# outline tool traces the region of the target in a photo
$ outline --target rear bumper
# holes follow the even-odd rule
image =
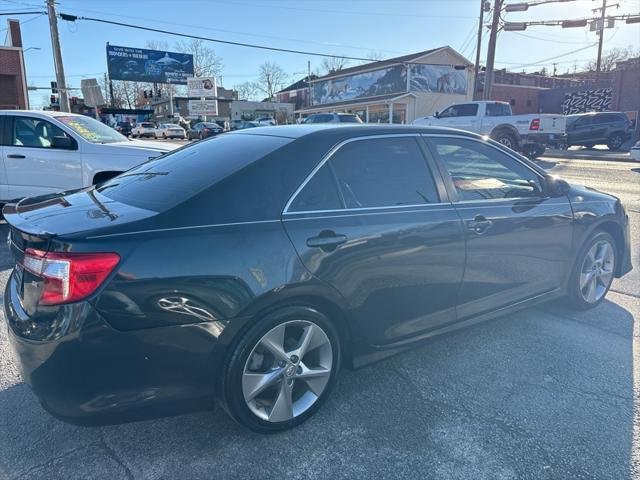
[[[29,384],[45,409],[56,417],[71,423],[83,425],[113,424],[182,413],[210,407],[213,403],[221,359],[216,349],[217,338],[220,330],[208,323],[175,326],[123,332],[113,329],[89,303],[83,302],[59,307],[49,316],[45,313],[35,321],[22,309],[16,290],[16,283],[12,273],[5,290],[4,313],[7,320],[9,342],[24,381]]]
[[[532,133],[530,133],[521,137],[523,145],[549,145],[564,144],[567,140],[567,136],[564,134],[533,133]]]

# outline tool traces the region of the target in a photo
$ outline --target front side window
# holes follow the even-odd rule
[[[52,148],[52,141],[54,137],[69,137],[62,129],[48,121],[37,118],[27,117],[14,117],[14,123],[11,141],[11,145],[16,146],[43,148]]]
[[[353,141],[341,147],[331,158],[329,162],[334,172],[347,208],[387,207],[392,206],[426,204],[439,202],[435,184],[415,137],[395,137]]]
[[[477,115],[478,108],[478,104],[461,104],[457,105],[454,105],[444,110],[439,116],[441,118],[464,117],[473,116]]]
[[[481,200],[511,198],[524,198],[537,197],[541,195],[541,186],[539,176],[530,169],[510,156],[489,144],[461,138],[432,138],[439,156],[450,176],[460,201]]]

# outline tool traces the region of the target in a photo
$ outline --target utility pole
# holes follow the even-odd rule
[[[54,0],[47,0],[47,6],[50,28],[56,76],[57,87],[59,91],[59,100],[60,110],[64,112],[69,112],[70,108],[67,88],[66,86],[64,70],[58,32],[57,19],[55,9]]]
[[[599,80],[601,69],[602,54],[604,33],[604,26],[607,4],[607,0],[602,0],[600,23],[598,26],[597,32],[599,36],[598,48],[596,69],[595,78],[596,87]]]
[[[482,38],[482,34],[484,19],[485,8],[485,4],[486,0],[480,0],[480,9],[479,22],[477,36],[476,59],[475,57],[474,74],[473,100],[477,100],[478,88],[478,79],[480,68],[480,59]]]
[[[489,42],[488,47],[487,60],[483,93],[483,100],[490,100],[493,81],[494,72],[495,54],[498,30],[500,19],[500,15],[502,8],[503,0],[494,0],[493,17]]]

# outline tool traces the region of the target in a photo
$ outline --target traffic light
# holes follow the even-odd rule
[[[51,95],[50,98],[50,102],[51,104],[55,104],[57,103],[57,99],[55,95]]]
[[[78,101],[78,97],[74,97],[76,96],[72,97],[71,98],[71,104],[75,106],[76,104],[77,106]]]
[[[57,83],[56,81],[52,81],[50,82],[51,88],[51,93],[53,94],[57,94],[58,92],[57,87]]]

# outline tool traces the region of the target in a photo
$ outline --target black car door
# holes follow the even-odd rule
[[[334,287],[344,298],[351,316],[359,326],[367,343],[379,345],[393,343],[455,320],[456,295],[462,279],[465,253],[461,220],[447,199],[442,179],[434,176],[423,144],[418,135],[386,135],[354,138],[336,147],[316,169],[289,202],[283,214],[283,223],[302,261],[311,274]]]
[[[450,195],[463,222],[466,240],[466,266],[458,304],[458,319],[492,310],[560,288],[565,280],[570,267],[573,224],[572,208],[567,197],[551,198],[542,193],[542,176],[524,162],[486,141],[454,136],[430,136],[429,139],[449,182]]]
[[[567,126],[568,141],[569,145],[576,144],[578,145],[588,143],[592,140],[592,133],[593,129],[592,122],[592,116],[588,115],[577,118]]]

